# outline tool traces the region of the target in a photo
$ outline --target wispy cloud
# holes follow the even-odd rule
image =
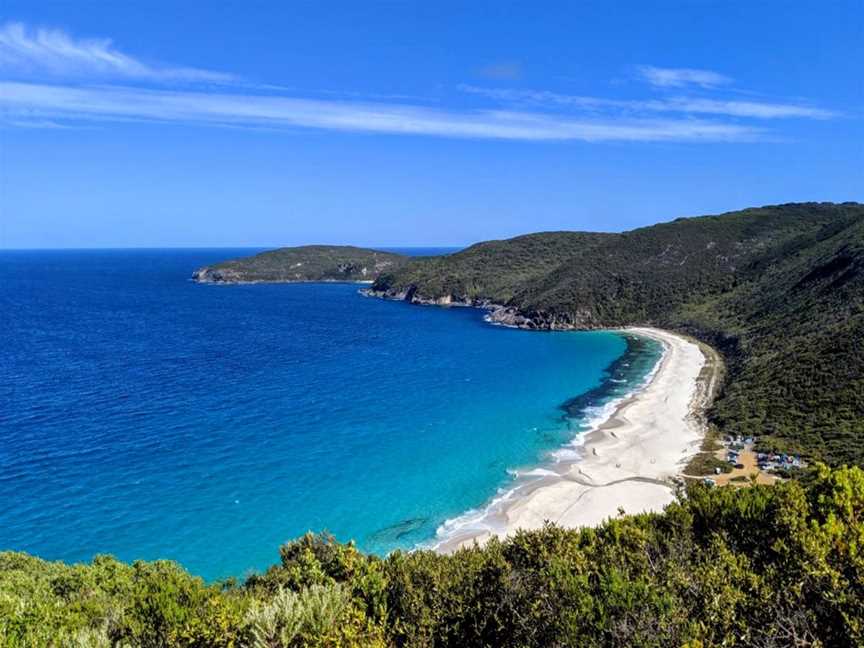
[[[159,82],[193,82],[226,83],[234,80],[234,76],[224,73],[186,67],[163,66],[145,63],[114,48],[110,39],[76,39],[59,29],[30,28],[19,22],[8,22],[0,26],[0,70],[8,74],[46,75],[68,79],[84,78],[119,79]]]
[[[555,106],[578,107],[589,109],[597,109],[615,107],[619,107],[622,102],[594,97],[558,94],[550,91],[513,89],[514,88],[489,88],[466,84],[459,84],[458,89],[463,92],[484,97],[502,102],[520,104],[529,104],[537,106]]]
[[[521,79],[524,73],[523,64],[516,62],[497,62],[499,63],[488,64],[477,69],[477,74],[482,77],[495,80],[504,81]]]
[[[19,128],[36,129],[45,130],[43,129],[65,130],[75,127],[69,125],[46,119],[33,119],[25,116],[19,120],[13,117],[5,121],[7,125]]]
[[[341,97],[296,97],[297,91],[282,86],[251,82],[223,72],[144,61],[116,48],[109,39],[81,39],[57,29],[33,28],[13,21],[0,25],[0,71],[7,79],[0,83],[0,122],[7,127],[32,128],[62,128],[95,121],[150,121],[262,129],[287,129],[306,128],[336,131],[460,138],[536,141],[685,141],[737,142],[770,139],[770,133],[740,119],[810,118],[822,119],[834,116],[833,112],[800,104],[728,100],[687,96],[626,100],[559,94],[555,92],[460,86],[460,90],[497,102],[496,109],[452,110],[432,108],[416,97],[338,93]],[[640,66],[639,75],[657,88],[713,89],[731,82],[730,78],[708,70]],[[523,75],[521,63],[500,61],[477,70],[481,76],[513,82]]]
[[[710,70],[686,68],[664,68],[647,65],[637,66],[637,72],[641,78],[656,87],[675,88],[694,86],[705,88],[710,88],[730,84],[732,79],[722,74]]]
[[[12,82],[0,83],[0,109],[6,121],[24,119],[71,120],[145,120],[195,124],[282,128],[309,128],[364,133],[378,133],[459,138],[537,141],[574,140],[590,142],[613,141],[749,141],[761,138],[762,130],[748,126],[690,119],[668,120],[624,119],[576,119],[539,113],[501,110],[487,111],[452,111],[431,109],[426,107],[375,103],[327,101],[256,95],[171,91],[113,87],[74,87]]]
[[[776,118],[798,118],[827,119],[837,116],[837,112],[805,105],[731,100],[718,100],[694,98],[674,98],[658,102],[662,110],[676,110],[682,112],[733,116],[769,119]]]
[[[587,111],[615,111],[635,114],[660,112],[715,115],[767,119],[778,118],[799,118],[826,119],[836,116],[836,112],[801,104],[797,104],[708,99],[688,97],[678,97],[663,99],[631,100],[619,100],[594,97],[562,94],[548,91],[518,90],[507,88],[487,88],[462,84],[459,89],[467,93],[481,96],[504,103],[542,107],[566,108]]]

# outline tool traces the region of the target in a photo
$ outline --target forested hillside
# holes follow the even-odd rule
[[[592,249],[615,235],[572,232],[548,232],[526,235],[503,241],[488,241],[471,246],[455,254],[418,259],[399,268],[398,278],[390,285],[408,288],[412,286],[422,287],[422,295],[431,297],[454,296],[460,300],[487,299],[497,303],[506,303],[523,287],[541,279],[560,266],[563,260]]]
[[[281,563],[241,584],[206,585],[171,562],[125,564],[103,556],[86,565],[52,564],[24,554],[0,553],[0,645],[38,647],[241,648],[451,647],[455,648],[674,647],[740,646],[763,648],[794,646],[840,648],[864,645],[864,472],[856,468],[821,471],[806,481],[740,489],[693,486],[687,496],[661,513],[624,517],[581,531],[551,527],[445,556],[428,551],[395,552],[383,560],[323,537],[310,535],[281,547]]]
[[[864,463],[864,208],[861,204],[803,203],[774,206],[698,218],[688,218],[618,234],[546,233],[478,246],[434,261],[419,259],[394,272],[384,273],[372,287],[375,294],[421,302],[448,301],[500,305],[492,317],[506,323],[541,329],[569,329],[649,325],[687,332],[718,347],[729,364],[728,380],[710,414],[722,431],[758,434],[765,446],[801,452],[834,463]],[[479,264],[477,250],[485,251]]]

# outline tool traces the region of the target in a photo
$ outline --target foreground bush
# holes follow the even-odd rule
[[[21,553],[0,553],[0,646],[268,647],[503,646],[864,646],[864,471],[858,468],[821,469],[806,482],[734,490],[696,487],[662,514],[621,517],[594,529],[570,532],[553,526],[444,557],[427,551],[397,552],[382,560],[325,536],[308,535],[281,548],[281,563],[239,585],[208,585],[169,562],[123,564],[109,557],[96,557],[90,565],[53,564]]]

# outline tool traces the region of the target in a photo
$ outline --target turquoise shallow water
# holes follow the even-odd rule
[[[49,559],[85,560],[97,553],[111,553],[125,560],[171,558],[208,579],[242,575],[277,561],[279,544],[308,530],[328,530],[341,540],[355,539],[361,548],[381,553],[430,541],[444,521],[485,503],[511,481],[510,470],[537,464],[576,435],[590,413],[639,382],[660,354],[657,345],[629,345],[623,336],[609,332],[539,334],[488,326],[474,309],[425,308],[361,297],[353,284],[201,286],[187,280],[194,267],[249,251],[215,250],[166,250],[162,251],[0,252],[0,305],[4,330],[0,375],[0,549],[25,550]]]

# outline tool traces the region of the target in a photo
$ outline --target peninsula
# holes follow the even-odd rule
[[[309,245],[298,247],[288,247],[265,252],[249,257],[225,261],[217,264],[200,268],[193,272],[192,279],[200,283],[262,283],[335,282],[372,282],[384,271],[396,271],[407,262],[408,258],[404,255],[350,246]]]

